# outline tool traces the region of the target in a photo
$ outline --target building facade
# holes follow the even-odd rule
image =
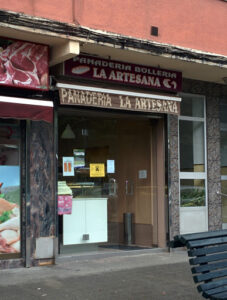
[[[188,233],[227,228],[226,164],[227,52],[226,43],[227,3],[221,0],[209,1],[202,0],[189,3],[162,1],[158,4],[145,1],[126,1],[117,5],[115,0],[110,11],[109,4],[99,1],[65,1],[63,10],[59,10],[60,0],[48,4],[38,1],[18,3],[12,8],[8,2],[1,1],[0,24],[1,31],[0,126],[0,266],[4,268],[53,264],[59,256],[71,253],[113,251],[122,249],[167,248],[170,240],[178,233]],[[214,15],[218,23],[213,23]]]

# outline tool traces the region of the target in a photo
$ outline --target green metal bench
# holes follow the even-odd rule
[[[188,252],[188,256],[190,257],[189,262],[190,263],[194,281],[197,285],[198,292],[201,292],[203,297],[209,299],[227,299],[227,230],[222,230],[218,231],[214,231],[191,234],[179,235],[175,236],[173,241],[171,241],[170,245],[172,248],[181,247],[186,247]]]

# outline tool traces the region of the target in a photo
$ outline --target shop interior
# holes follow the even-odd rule
[[[130,114],[78,109],[60,108],[58,114],[58,197],[64,194],[71,197],[71,204],[63,202],[63,209],[60,213],[60,203],[58,208],[59,250],[60,254],[90,251],[97,251],[143,249],[155,247],[158,233],[157,188],[157,140],[161,138],[157,134],[156,126],[158,119],[144,114]],[[66,205],[72,206],[67,210]]]

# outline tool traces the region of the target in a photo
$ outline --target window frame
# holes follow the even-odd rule
[[[181,93],[180,96],[181,96],[183,101],[184,96],[189,96],[199,98],[204,101],[204,116],[202,117],[196,117],[179,115],[178,118],[178,156],[179,182],[179,207],[185,209],[185,207],[181,205],[181,180],[184,179],[191,179],[193,180],[200,179],[205,181],[205,205],[201,207],[207,207],[208,202],[207,187],[207,140],[206,119],[206,98],[204,95],[187,93]],[[195,121],[203,122],[204,124],[204,172],[181,172],[180,159],[180,120],[192,122]],[[187,208],[195,208],[200,206],[191,206]]]

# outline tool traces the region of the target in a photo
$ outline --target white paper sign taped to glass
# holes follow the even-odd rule
[[[112,172],[112,174],[115,173],[115,160],[107,160],[107,173],[111,174]]]
[[[63,157],[63,176],[74,176],[74,157]]]

